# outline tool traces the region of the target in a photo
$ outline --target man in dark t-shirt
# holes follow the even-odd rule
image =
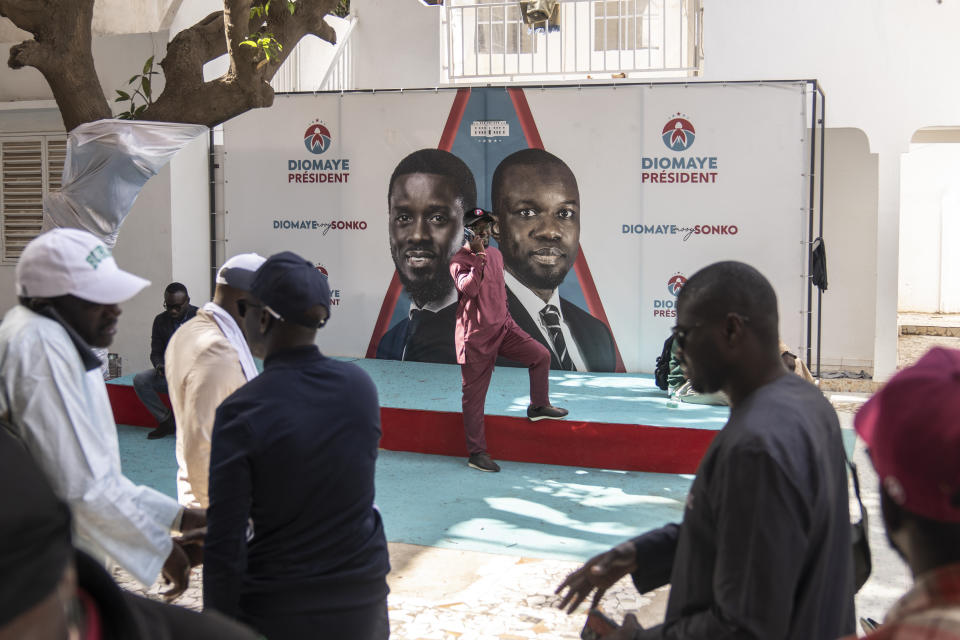
[[[686,500],[683,521],[644,534],[594,558],[567,578],[557,590],[569,589],[559,605],[574,610],[595,588],[594,605],[610,585],[630,572],[640,593],[670,583],[671,589],[664,624],[641,630],[634,616],[628,614],[622,627],[604,640],[759,638],[766,640],[801,640],[837,638],[854,630],[854,578],[843,445],[835,411],[815,386],[787,372],[779,355],[777,301],[770,283],[754,268],[739,262],[723,262],[708,266],[690,278],[678,297],[678,316],[674,333],[681,361],[695,391],[702,393],[725,392],[731,401],[730,419],[708,448]]]
[[[376,462],[381,431],[377,390],[369,376],[354,364],[325,357],[315,345],[316,331],[326,323],[330,309],[330,292],[326,278],[309,262],[290,252],[272,255],[254,274],[247,297],[237,305],[252,354],[264,358],[264,371],[228,397],[217,409],[212,435],[209,490],[208,529],[205,543],[204,605],[245,622],[271,640],[329,639],[386,640],[389,636],[387,597],[388,550],[380,514],[374,504]]]

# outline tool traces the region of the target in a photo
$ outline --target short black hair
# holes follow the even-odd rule
[[[695,306],[697,314],[712,319],[721,319],[731,312],[737,313],[749,319],[749,324],[764,345],[779,349],[779,320],[776,294],[770,282],[754,267],[738,261],[725,261],[712,264],[696,272],[685,284],[678,295],[678,304]]]
[[[464,212],[471,211],[476,208],[477,192],[475,179],[469,167],[458,157],[450,152],[438,149],[429,148],[416,151],[403,158],[394,170],[391,176],[388,188],[388,204],[394,184],[398,177],[418,173],[439,175],[447,178],[453,183],[457,196],[461,201]]]
[[[189,296],[187,289],[182,283],[178,282],[173,282],[168,284],[166,288],[164,293],[172,295],[180,292],[184,293],[188,298]]]
[[[491,188],[491,207],[495,212],[499,207],[500,193],[504,176],[508,170],[515,166],[544,166],[555,165],[560,166],[567,170],[576,184],[576,178],[569,166],[561,159],[555,155],[541,148],[528,148],[510,154],[500,162],[493,174]]]

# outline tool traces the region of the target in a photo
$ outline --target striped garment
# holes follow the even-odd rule
[[[888,613],[881,628],[866,637],[871,640],[960,640],[960,564],[952,564],[926,573],[916,580],[914,587],[899,600]],[[849,640],[853,640],[856,636],[849,636]]]

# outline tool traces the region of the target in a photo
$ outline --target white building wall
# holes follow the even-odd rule
[[[824,368],[840,368],[856,371],[871,368],[873,359],[876,296],[875,281],[877,264],[875,239],[877,233],[878,157],[871,153],[866,135],[856,128],[832,128],[827,131],[825,167],[824,237],[826,241],[829,287],[822,299],[823,338],[821,363]]]
[[[171,186],[170,196],[171,206],[171,241],[169,249],[174,258],[172,266],[171,280],[183,283],[188,289],[192,304],[199,306],[211,298],[210,217],[209,136],[201,136],[182,149],[171,161],[169,166]]]
[[[957,303],[960,286],[960,272],[956,248],[960,245],[960,180],[960,143],[912,145],[911,151],[903,156],[901,171],[902,177],[900,231],[900,306],[902,310],[928,313],[945,312],[958,312]]]
[[[351,12],[359,19],[354,32],[358,88],[369,89],[436,87],[441,83],[441,56],[442,52],[441,29],[442,6],[424,6],[419,0],[351,0]]]

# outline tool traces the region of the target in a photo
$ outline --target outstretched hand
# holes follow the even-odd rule
[[[555,591],[558,595],[565,587],[569,589],[557,606],[562,609],[566,608],[568,614],[576,610],[591,592],[596,590],[592,602],[592,607],[597,607],[606,590],[626,575],[636,570],[636,553],[634,545],[631,541],[627,541],[602,554],[593,557],[579,569],[568,575]]]

